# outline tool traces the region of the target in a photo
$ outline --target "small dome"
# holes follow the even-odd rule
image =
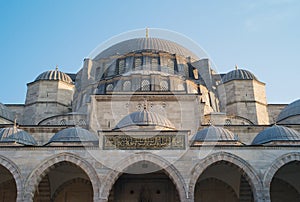
[[[0,103],[0,117],[2,117],[8,120],[13,121],[14,119],[14,114],[9,108],[4,105],[5,104]]]
[[[252,142],[253,145],[258,145],[267,143],[275,141],[300,141],[300,133],[290,128],[282,126],[275,125],[262,131],[256,136]]]
[[[282,121],[283,120],[293,116],[300,115],[300,99],[298,100],[297,100],[293,102],[287,106],[282,110],[278,116],[277,121],[278,122]]]
[[[50,139],[48,143],[57,142],[98,142],[98,137],[94,134],[87,130],[80,127],[70,127],[72,128],[67,128],[62,130],[57,133]]]
[[[12,127],[10,128],[2,128],[0,131],[0,142],[16,142],[16,143],[24,145],[29,146],[37,145],[37,143],[33,137],[28,133],[25,131],[20,129],[16,129]]]
[[[210,127],[202,129],[195,134],[192,140],[192,141],[209,142],[223,142],[230,141],[235,142],[239,141],[237,136],[235,135],[230,131],[222,127],[210,126]]]
[[[254,74],[247,70],[240,69],[236,69],[234,70],[229,72],[222,77],[222,82],[224,83],[228,82],[232,80],[258,80],[255,76]]]
[[[46,71],[40,74],[35,80],[35,81],[44,80],[58,80],[63,81],[69,83],[73,83],[71,77],[65,73],[62,72],[57,69],[53,70]]]
[[[13,134],[19,132],[23,130],[17,128],[11,127],[7,128],[1,128],[0,131],[0,141]]]
[[[175,129],[174,125],[165,117],[164,117],[157,113],[145,109],[143,110],[134,112],[126,116],[116,125],[115,129],[119,129],[132,126],[159,126],[165,128],[171,129]]]

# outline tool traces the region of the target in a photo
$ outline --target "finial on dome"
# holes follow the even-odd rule
[[[149,36],[149,29],[150,28],[146,27],[146,38],[150,37]]]
[[[57,64],[55,70],[58,71],[58,66]]]
[[[235,70],[238,70],[238,65],[236,64],[235,66]]]

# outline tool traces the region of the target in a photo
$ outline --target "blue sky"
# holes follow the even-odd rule
[[[104,0],[84,1],[74,0],[12,1],[1,0],[0,5],[0,23],[1,27],[0,42],[1,75],[0,86],[0,103],[24,103],[26,92],[26,84],[32,81],[43,71],[54,69],[57,64],[61,71],[75,73],[81,68],[83,59],[97,46],[115,35],[131,30],[140,29],[145,27],[166,29],[178,32],[190,38],[205,50],[213,61],[218,72],[223,73],[232,70],[237,63],[240,68],[248,69],[267,85],[267,99],[269,103],[289,103],[299,98],[300,50],[300,1],[294,0],[228,0],[224,1],[178,0],[154,0],[148,1],[126,0]]]

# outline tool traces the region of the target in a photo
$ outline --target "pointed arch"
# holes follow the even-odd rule
[[[32,201],[34,197],[35,191],[43,177],[47,174],[47,172],[51,170],[55,164],[62,162],[68,162],[73,164],[79,167],[89,178],[91,182],[93,189],[93,194],[94,200],[98,200],[99,199],[99,195],[100,182],[97,174],[92,165],[82,158],[78,156],[71,153],[62,153],[51,157],[44,161],[35,169],[33,171],[30,175],[26,181],[25,186],[25,192],[24,197],[25,201]]]
[[[291,162],[294,161],[299,161],[300,163],[300,153],[298,152],[293,152],[291,153],[285,154],[279,157],[275,160],[273,162],[270,167],[266,170],[263,180],[263,183],[265,187],[270,187],[271,183],[272,180],[275,174],[280,168],[286,164]]]
[[[136,153],[128,157],[115,166],[115,170],[112,170],[107,176],[104,180],[104,182],[101,191],[101,198],[107,201],[111,190],[118,178],[122,175],[124,170],[130,166],[136,163],[144,161],[147,161],[156,165],[160,167],[170,179],[174,184],[178,192],[181,201],[186,201],[186,188],[183,177],[181,175],[177,169],[169,162],[163,158],[159,156],[150,153],[144,152],[140,152],[142,153]]]
[[[253,192],[253,196],[255,201],[259,201],[262,199],[261,192],[262,188],[262,184],[260,179],[258,175],[252,166],[247,162],[241,158],[233,154],[232,154],[225,152],[219,152],[211,155],[199,161],[194,167],[191,172],[189,186],[189,196],[191,196],[193,201],[195,187],[197,182],[202,173],[210,166],[218,162],[223,161],[228,162],[236,166],[240,169],[245,173],[245,177],[249,183]]]
[[[22,183],[21,173],[17,165],[13,162],[7,158],[1,155],[0,156],[0,165],[7,169],[10,172],[14,179],[16,186],[17,192],[17,196],[16,201],[19,202],[23,201],[22,198],[22,189],[23,181]]]

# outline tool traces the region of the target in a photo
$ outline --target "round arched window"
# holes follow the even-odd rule
[[[82,119],[81,118],[78,122],[79,125],[83,126],[87,125],[86,124],[85,120]]]
[[[63,119],[60,121],[60,125],[64,125],[63,126],[67,125],[66,121],[67,120]]]
[[[113,89],[113,84],[108,84],[106,87],[106,91],[112,91]]]
[[[125,69],[125,59],[121,59],[123,60],[119,60],[118,69],[119,67],[119,74],[120,74],[124,73]]]
[[[151,61],[152,70],[153,70],[157,71],[158,69],[158,58],[152,58]]]
[[[134,66],[136,70],[141,70],[142,68],[142,58],[138,57],[139,58],[135,58],[134,62]]]
[[[225,121],[225,125],[231,125],[232,124],[230,119],[226,119]]]
[[[164,80],[160,82],[160,90],[163,91],[168,91],[169,89],[168,82]]]
[[[131,89],[131,81],[125,81],[123,84],[123,91],[130,91]]]
[[[142,80],[141,87],[141,91],[150,91],[150,82],[147,80]]]

